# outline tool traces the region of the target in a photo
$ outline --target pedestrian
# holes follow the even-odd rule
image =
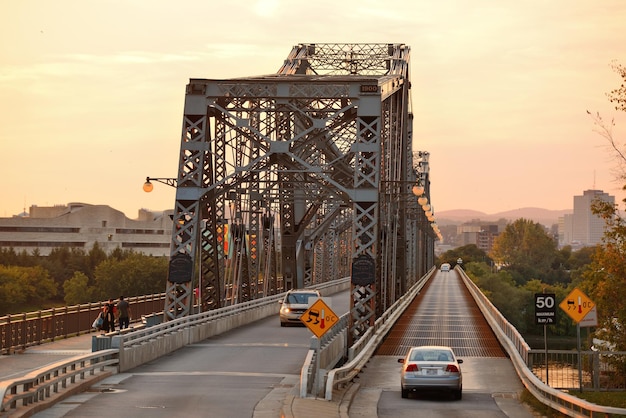
[[[113,299],[109,299],[109,302],[104,305],[103,312],[103,319],[102,330],[106,333],[115,331],[115,315],[116,307],[114,303]]]
[[[97,317],[94,321],[92,325],[93,328],[97,330],[95,331],[100,331],[102,328],[103,324],[104,312],[102,311],[100,311]]]
[[[130,320],[131,316],[131,310],[128,301],[126,301],[124,296],[120,296],[119,301],[117,305],[117,310],[119,314],[118,320],[119,322],[119,329],[121,330],[129,327]]]

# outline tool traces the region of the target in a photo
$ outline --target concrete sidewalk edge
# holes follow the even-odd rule
[[[333,400],[329,401],[322,398],[300,398],[295,390],[286,396],[283,405],[281,412],[281,417],[288,418],[302,418],[310,416],[314,416],[322,418],[348,418],[350,406],[354,398],[360,387],[359,383],[353,383],[346,389],[334,392]]]

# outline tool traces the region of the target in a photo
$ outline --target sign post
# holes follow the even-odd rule
[[[543,324],[544,338],[545,361],[546,369],[546,385],[549,385],[549,367],[548,356],[547,333],[547,324],[555,324],[556,310],[556,294],[551,294],[542,293],[540,294],[535,294],[535,314],[536,324]]]
[[[578,359],[579,389],[581,393],[583,390],[582,379],[581,356],[580,327],[580,323],[595,306],[595,304],[581,291],[577,288],[574,288],[566,298],[559,304],[560,308],[566,312],[577,324],[577,343]]]

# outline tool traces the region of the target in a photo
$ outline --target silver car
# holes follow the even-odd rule
[[[314,301],[322,296],[319,291],[312,289],[298,289],[288,291],[283,300],[279,301],[281,305],[279,313],[281,327],[284,327],[290,324],[300,325],[305,326],[300,320],[301,315],[306,312]]]
[[[451,391],[456,399],[462,399],[462,374],[460,364],[464,361],[461,359],[457,359],[453,351],[450,347],[442,346],[419,346],[410,348],[407,354],[404,358],[398,359],[398,362],[403,364],[401,372],[401,392],[402,398],[407,398],[410,391],[416,392],[422,390],[444,390]]]

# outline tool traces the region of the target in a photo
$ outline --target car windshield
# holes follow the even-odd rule
[[[409,361],[452,361],[452,353],[447,350],[435,349],[429,350],[415,350],[412,352]]]
[[[318,295],[314,293],[293,293],[288,295],[288,303],[297,304],[307,304],[310,298],[314,297],[315,298],[319,297],[318,296]]]

